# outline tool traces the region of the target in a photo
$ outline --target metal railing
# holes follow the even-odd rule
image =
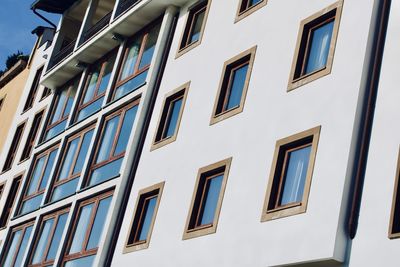
[[[116,16],[114,17],[117,17],[124,12],[132,7],[137,3],[141,1],[142,0],[120,0],[120,1],[117,8],[116,12]]]
[[[82,44],[91,38],[103,29],[108,26],[111,18],[112,12],[109,12],[103,17],[94,25],[90,28],[85,31],[81,36],[79,44]]]
[[[71,54],[72,54],[76,41],[77,40],[73,40],[67,45],[59,51],[54,55],[52,57],[49,63],[48,69],[47,70],[51,69],[52,67],[56,65],[60,62],[66,58]]]

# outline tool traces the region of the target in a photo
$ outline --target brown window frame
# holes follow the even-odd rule
[[[200,0],[188,8],[186,21],[181,36],[176,57],[177,58],[191,50],[201,44],[206,25],[207,19],[211,4],[212,0]],[[197,16],[200,12],[204,12],[204,17],[200,31],[198,40],[190,43],[190,39]]]
[[[44,69],[44,65],[43,65],[37,69],[35,75],[34,79],[29,92],[28,96],[24,105],[23,112],[25,112],[30,109],[31,109],[35,101],[36,96],[38,92],[38,90],[40,86],[40,80]]]
[[[153,140],[153,144],[152,145],[151,150],[154,150],[173,142],[177,139],[179,128],[182,118],[189,89],[190,85],[190,82],[188,82],[170,92],[165,95],[163,103],[162,108],[158,121],[157,126]],[[169,117],[171,116],[171,109],[173,103],[182,98],[182,104],[179,113],[174,134],[169,137],[163,137],[167,130]]]
[[[39,133],[40,129],[44,116],[45,109],[43,109],[35,114],[26,142],[20,158],[20,162],[22,162],[30,158],[34,146],[36,141],[36,139]]]
[[[131,108],[135,106],[140,104],[141,97],[139,97],[132,102],[124,106],[110,114],[105,117],[101,125],[101,129],[97,139],[96,147],[88,169],[88,174],[86,180],[84,184],[88,186],[92,174],[94,170],[102,167],[112,162],[120,159],[124,157],[126,150],[118,155],[114,155],[115,151],[121,131],[126,112]],[[102,143],[101,143],[104,133],[107,122],[117,116],[121,116],[119,120],[115,136],[114,137],[111,150],[108,159],[98,163],[95,163],[100,148]]]
[[[231,117],[240,113],[243,111],[246,98],[251,76],[256,54],[257,46],[255,46],[241,53],[225,62],[223,68],[216,98],[214,104],[212,115],[210,121],[210,125],[214,124]],[[239,106],[228,109],[225,107],[229,98],[233,77],[234,71],[247,64],[248,67],[244,85],[243,84],[242,94]]]
[[[343,0],[339,0],[339,1],[301,21],[294,55],[291,68],[287,90],[288,92],[331,73],[339,28],[343,4]],[[319,69],[309,73],[304,73],[304,70],[307,63],[309,49],[311,44],[311,34],[313,29],[330,22],[330,21],[334,21],[334,23],[329,50],[325,67]]]
[[[267,5],[268,0],[262,0],[254,5],[250,5],[250,0],[241,0],[238,7],[235,20],[235,23],[241,20],[258,10],[266,5]]]
[[[45,89],[43,89],[41,97],[39,101],[41,101],[46,98],[52,94],[52,90],[50,88],[46,87],[43,88]]]
[[[74,179],[80,177],[85,170],[82,171],[73,175],[74,170],[78,159],[80,150],[82,145],[85,134],[92,130],[95,130],[96,126],[96,122],[94,122],[83,129],[77,133],[67,138],[65,148],[62,153],[60,164],[55,173],[56,173],[54,180],[51,184],[49,197],[48,200],[50,201],[56,187],[69,182]],[[80,139],[76,150],[76,154],[74,155],[73,162],[71,165],[71,169],[69,170],[68,175],[65,179],[58,181],[57,180],[59,176],[63,166],[65,158],[67,154],[69,145],[73,141],[79,137]],[[90,152],[85,156],[88,157]],[[92,138],[94,140],[94,133]]]
[[[232,161],[232,157],[220,161],[212,164],[199,169],[197,177],[187,218],[183,235],[183,240],[184,240],[201,236],[215,233],[216,232],[225,191],[226,186]],[[217,203],[213,220],[212,224],[202,225],[198,225],[198,221],[199,215],[202,211],[202,207],[204,203],[206,186],[208,181],[220,175],[223,174],[219,195]]]
[[[139,191],[135,207],[129,228],[129,232],[126,240],[124,249],[122,253],[127,253],[144,249],[148,248],[150,243],[151,237],[160,203],[165,182],[162,182],[143,189]],[[142,241],[137,240],[142,228],[143,221],[142,220],[147,199],[152,199],[157,198],[156,205],[155,203],[154,212],[150,224],[146,240]]]
[[[114,190],[111,190],[86,200],[80,202],[76,210],[73,221],[71,230],[68,235],[67,243],[65,251],[62,258],[62,266],[64,266],[67,261],[71,261],[77,259],[86,257],[96,255],[99,247],[88,250],[86,250],[87,245],[89,241],[90,235],[94,222],[97,212],[98,207],[101,200],[113,196]],[[90,221],[88,225],[81,251],[71,254],[67,254],[72,244],[73,238],[75,234],[76,228],[77,227],[81,209],[85,206],[90,205],[88,204],[95,203],[90,216]]]
[[[25,120],[17,126],[16,130],[13,137],[11,144],[7,153],[7,156],[3,166],[1,174],[2,173],[4,173],[10,170],[11,170],[12,166],[17,154],[19,146],[25,130],[26,124],[26,120]]]
[[[17,201],[17,197],[20,189],[21,188],[22,180],[24,173],[20,173],[13,178],[10,189],[7,196],[5,204],[1,213],[0,220],[0,230],[6,228],[9,221],[11,217],[12,211]]]
[[[70,212],[70,207],[68,207],[49,214],[42,217],[39,224],[39,228],[37,233],[36,240],[33,241],[32,248],[31,252],[28,258],[29,260],[28,267],[44,267],[55,264],[55,259],[45,261],[48,255],[51,244],[52,243],[59,219],[59,217]],[[50,236],[51,237],[47,242],[42,258],[42,262],[40,263],[35,264],[31,264],[32,260],[33,260],[34,254],[42,233],[44,225],[45,222],[53,218],[54,218],[54,222],[50,231],[49,237]],[[67,225],[65,225],[66,229]]]
[[[317,126],[308,130],[301,132],[279,140],[276,143],[266,194],[261,219],[262,222],[276,219],[299,214],[306,212],[313,173],[320,134],[321,126]],[[307,146],[311,146],[311,147],[305,180],[303,193],[301,201],[282,205],[278,205],[281,194],[281,190],[288,161],[288,153]]]

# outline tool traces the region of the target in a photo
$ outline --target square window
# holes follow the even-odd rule
[[[246,96],[256,52],[256,46],[250,49],[245,51],[233,58],[225,62],[220,83],[219,88],[214,106],[213,113],[210,124],[214,124],[220,121],[242,112],[244,108],[244,104]]]
[[[200,45],[205,27],[208,14],[211,3],[211,0],[203,0],[198,2],[193,6],[188,8],[188,15],[184,30],[181,38],[178,52],[177,57],[187,52],[197,46]]]
[[[262,221],[270,220],[302,213],[306,211],[313,170],[316,154],[320,131],[320,127],[316,127],[311,129],[277,141],[273,161],[262,216]]]
[[[79,203],[77,213],[73,222],[71,233],[68,239],[67,246],[62,261],[62,266],[92,266],[97,253],[110,206],[113,192],[111,191],[81,202]]]
[[[236,17],[235,22],[236,22],[242,19],[256,11],[267,4],[267,0],[243,0],[239,1],[239,6]]]
[[[389,228],[389,238],[392,239],[399,238],[400,236],[400,185],[399,181],[400,173],[400,150],[399,153],[397,164],[397,169],[396,173],[394,190],[393,195],[391,212]]]
[[[124,250],[124,253],[135,251],[143,249],[148,248],[152,232],[163,189],[164,185],[164,182],[157,184],[139,191],[138,198],[136,204],[133,220],[131,223],[129,236],[128,236]]]
[[[326,75],[330,73],[332,66],[341,13],[343,2],[340,1],[307,18],[301,22],[299,33],[288,86],[288,91],[292,90],[296,88]]]
[[[222,204],[223,197],[226,185],[232,158],[229,158],[205,167],[201,168],[198,173],[196,184],[192,199],[191,205],[186,224],[183,239],[187,239],[209,234],[215,233],[217,228],[218,220]]]
[[[176,140],[186,100],[190,84],[190,81],[176,89],[166,95],[164,101],[161,116],[159,120],[157,129],[151,150],[156,149],[172,142]]]

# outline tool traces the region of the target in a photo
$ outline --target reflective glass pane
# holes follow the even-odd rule
[[[65,214],[60,215],[58,219],[57,225],[53,236],[52,239],[47,257],[46,256],[46,260],[48,260],[55,259],[57,251],[61,244],[61,240],[62,236],[66,223],[68,217],[68,213],[63,213]]]
[[[172,103],[172,107],[171,108],[172,110],[167,122],[167,130],[165,134],[164,138],[173,136],[175,132],[177,125],[178,119],[182,104],[183,99],[181,98]]]
[[[74,175],[81,172],[83,167],[86,156],[89,151],[89,148],[90,144],[93,134],[94,130],[90,130],[84,135],[80,150],[79,151],[78,157],[72,174]]]
[[[52,119],[50,124],[52,124],[57,121],[62,117],[62,113],[64,106],[66,100],[67,102],[68,87],[64,87],[66,88],[63,88],[58,98],[54,108],[56,108],[53,110],[55,110],[53,114]]]
[[[108,197],[100,201],[99,204],[96,214],[94,222],[90,235],[87,247],[86,248],[87,250],[92,249],[98,247],[99,240],[102,235],[104,225],[111,201],[112,197]]]
[[[68,177],[69,175],[69,173],[73,163],[73,158],[74,160],[77,150],[76,152],[80,139],[80,137],[78,137],[68,143],[67,150],[66,154],[63,160],[61,171],[57,179],[57,181],[62,180]]]
[[[159,25],[158,25],[151,30],[148,35],[147,38],[144,50],[142,56],[139,66],[139,70],[143,68],[148,65],[150,65],[152,57],[154,53],[155,48],[158,36],[159,29]]]
[[[36,246],[33,258],[31,263],[33,264],[37,264],[42,262],[44,256],[43,253],[45,253],[45,250],[49,239],[53,237],[50,236],[54,222],[54,218],[52,218],[46,221],[45,221],[41,232],[40,235],[39,241]]]
[[[101,97],[94,102],[87,106],[83,109],[79,111],[77,119],[77,121],[80,121],[88,117],[96,112],[101,109],[103,103],[104,97]]]
[[[206,193],[204,201],[203,208],[201,216],[201,225],[204,225],[213,223],[214,218],[219,196],[223,178],[223,174],[220,175],[207,181],[206,186]]]
[[[52,203],[53,202],[57,200],[65,198],[75,193],[78,185],[79,179],[79,177],[60,185],[56,187],[55,186],[51,199]]]
[[[37,160],[31,178],[27,193],[24,195],[31,195],[36,192],[37,187],[40,180],[41,176],[44,166],[45,162],[47,158],[45,155]]]
[[[10,245],[8,249],[4,263],[4,267],[9,267],[13,266],[12,263],[14,256],[18,251],[18,249],[21,247],[17,247],[18,244],[20,240],[22,234],[22,230],[20,230],[13,233],[11,239],[10,238],[11,242]]]
[[[128,49],[127,55],[123,66],[121,75],[120,80],[123,80],[130,76],[134,73],[136,63],[140,47],[142,36],[137,40],[136,40],[132,43]]]
[[[145,84],[148,71],[149,70],[147,70],[136,76],[127,82],[117,88],[116,89],[114,97],[114,99],[118,99],[126,95],[131,92],[135,91],[136,90]]]
[[[249,0],[249,5],[250,7],[255,5],[261,2],[263,0]]]
[[[141,223],[141,228],[139,236],[139,241],[142,241],[147,239],[147,238],[154,213],[157,200],[157,197],[154,197],[152,198],[146,202],[145,210],[144,212],[145,216],[142,225]]]
[[[101,64],[100,64],[96,66],[90,74],[86,92],[85,93],[84,98],[82,102],[84,104],[90,101],[95,95],[96,87],[98,79],[100,74],[101,68]]]
[[[112,147],[119,121],[120,117],[120,115],[118,115],[107,121],[104,130],[102,138],[100,144],[100,146],[97,157],[96,162],[97,163],[107,160],[111,155],[110,155]]]
[[[305,74],[310,73],[325,67],[327,62],[331,40],[334,25],[334,21],[332,21],[313,30],[311,34],[311,45],[309,48],[309,53],[306,66]]]
[[[190,37],[189,44],[193,43],[199,40],[202,26],[204,20],[205,14],[205,9],[203,9],[203,10],[196,14],[195,13],[194,19],[194,23],[192,31],[190,35]]]
[[[25,231],[20,247],[19,251],[15,260],[15,262],[14,266],[22,266],[22,262],[24,254],[28,246],[28,243],[31,235],[32,229],[34,227],[30,226],[26,228]]]
[[[68,117],[71,111],[75,96],[77,87],[76,89],[75,84],[74,87],[70,89],[69,98],[68,96],[67,104],[64,111],[63,116],[64,117]]]
[[[57,148],[50,153],[49,157],[43,176],[39,189],[40,190],[45,189],[48,181],[50,177],[50,174],[53,168],[55,162],[55,158],[57,154],[58,150]]]
[[[115,59],[115,55],[113,55],[108,61],[100,83],[98,91],[98,95],[99,95],[105,92],[107,88],[110,81],[111,75],[114,65]]]
[[[65,129],[67,122],[67,120],[65,120],[61,122],[60,123],[53,127],[48,130],[45,136],[45,140],[48,140],[61,133]]]
[[[24,214],[35,210],[39,208],[42,200],[43,194],[41,194],[23,202],[21,209],[20,214]]]
[[[105,181],[109,179],[117,177],[120,173],[121,164],[123,159],[124,158],[120,158],[120,159],[114,161],[97,169],[93,170],[92,175],[91,173],[90,179],[89,186],[95,185]]]
[[[66,262],[64,266],[67,267],[90,267],[93,265],[93,261],[94,261],[96,255],[92,255],[92,256],[85,257],[73,260]]]
[[[126,148],[130,135],[136,114],[137,113],[138,105],[135,105],[135,106],[129,109],[125,114],[121,130],[118,138],[117,145],[115,150],[114,155],[118,155],[124,152],[125,152]]]
[[[228,101],[226,110],[239,106],[242,97],[244,85],[245,85],[246,77],[248,69],[248,64],[245,65],[235,70],[233,73],[231,88],[230,88]]]
[[[311,145],[306,147],[302,148],[289,152],[287,162],[287,166],[285,172],[283,190],[280,205],[284,205],[292,203],[301,202],[303,195],[304,188],[311,149]]]
[[[82,207],[80,211],[79,219],[73,236],[73,240],[69,251],[69,254],[71,254],[82,251],[83,247],[83,243],[87,232],[90,220],[91,213],[94,205],[93,203],[90,204]]]

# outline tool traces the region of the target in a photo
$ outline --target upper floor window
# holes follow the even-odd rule
[[[183,239],[191,238],[216,232],[218,220],[228,176],[232,158],[229,158],[224,160],[202,168],[200,169],[197,177],[196,186],[194,191],[191,205],[184,232]]]
[[[39,68],[36,73],[31,87],[25,104],[24,107],[23,111],[25,111],[31,108],[32,107],[37,94],[38,89],[40,84],[40,79],[42,75],[43,69],[43,67]]]
[[[8,239],[5,245],[6,247],[1,266],[6,267],[23,266],[23,260],[25,252],[28,247],[30,238],[32,233],[34,221],[32,221],[20,226],[15,227],[11,229],[10,237]]]
[[[103,125],[99,141],[90,167],[89,178],[87,185],[90,186],[95,185],[118,176],[120,172],[121,165],[127,148],[129,138],[132,131],[133,125],[138,108],[139,103],[139,99],[132,103],[113,113],[107,116]]]
[[[202,38],[205,27],[208,14],[211,3],[211,0],[201,0],[193,6],[188,8],[188,15],[186,23],[180,43],[179,47],[178,56],[184,53],[197,46],[201,43]]]
[[[34,245],[33,252],[30,258],[28,266],[31,267],[38,267],[53,266],[56,254],[60,246],[63,233],[67,220],[69,212],[69,208],[67,208],[45,216],[43,218],[40,225],[40,231],[37,239]]]
[[[154,53],[160,27],[160,23],[156,23],[154,26],[153,24],[133,37],[128,43],[125,49],[122,64],[114,90],[113,95],[113,99],[118,99],[135,90],[145,83],[150,64]]]
[[[90,146],[94,131],[95,124],[85,129],[81,132],[68,138],[66,147],[65,152],[62,158],[61,167],[57,173],[56,179],[52,185],[50,201],[56,201],[63,198],[67,197],[75,193],[77,189],[80,176],[82,172],[86,157],[90,150]]]
[[[186,99],[190,83],[187,83],[167,94],[165,98],[161,115],[158,125],[152,148],[155,149],[165,145],[172,142],[176,140],[180,122],[182,117],[184,106]]]
[[[35,116],[32,123],[31,127],[29,131],[28,138],[26,142],[21,156],[20,161],[23,161],[27,159],[31,156],[32,151],[35,144],[36,138],[38,134],[42,119],[44,114],[44,110],[43,110],[38,113]]]
[[[125,247],[124,252],[129,252],[138,250],[146,248],[149,246],[151,235],[155,220],[156,215],[159,205],[162,192],[164,186],[164,182],[163,182],[141,190],[137,201],[135,210],[133,220],[131,224],[130,231]]]
[[[27,183],[19,210],[19,214],[25,214],[35,210],[40,207],[45,189],[50,178],[51,173],[54,166],[55,160],[58,150],[58,145],[50,148],[36,156],[33,162],[33,167],[31,172],[26,182]]]
[[[289,80],[288,90],[291,90],[328,74],[331,72],[337,36],[338,35],[339,23],[343,2],[340,1],[327,8],[309,17],[301,22],[299,35],[296,47],[295,55],[293,61],[292,68]]]
[[[215,123],[242,112],[244,107],[244,103],[247,92],[256,51],[256,46],[250,49],[225,62],[222,75],[216,100],[214,106],[213,115],[211,119],[211,124]]]
[[[11,169],[13,163],[16,156],[17,151],[25,128],[25,122],[24,122],[18,126],[15,133],[9,150],[7,155],[6,160],[3,167],[2,172],[3,172],[7,171]]]
[[[71,81],[64,85],[56,95],[55,98],[53,107],[50,114],[50,119],[47,124],[45,131],[44,140],[48,140],[64,131],[67,125],[67,123],[72,107],[77,89],[79,83],[80,75],[79,75]]]
[[[47,88],[49,87],[44,87],[40,100],[42,100],[49,96],[49,94],[50,96],[52,92],[51,89]]]
[[[16,202],[16,199],[18,194],[22,179],[22,175],[18,175],[17,177],[13,179],[11,186],[11,187],[7,196],[5,204],[1,214],[0,221],[0,229],[6,227],[11,216],[12,209],[13,209]]]
[[[109,84],[111,79],[111,75],[114,65],[116,55],[115,51],[103,59],[96,63],[91,67],[86,79],[85,88],[81,97],[78,108],[76,121],[80,121],[89,116],[100,110],[103,103],[106,90]]]
[[[238,21],[249,15],[267,4],[267,0],[241,0],[239,4],[238,12],[237,13],[236,20],[234,21]]]
[[[312,175],[316,154],[320,130],[320,126],[277,141],[271,171],[262,217],[262,221],[269,220],[292,215],[302,213],[306,211]]]
[[[92,266],[97,252],[100,240],[102,236],[103,230],[112,198],[112,192],[108,192],[106,193],[80,203],[78,208],[77,215],[72,223],[73,227],[67,245],[68,243],[64,256],[62,260],[63,262],[62,266]]]

